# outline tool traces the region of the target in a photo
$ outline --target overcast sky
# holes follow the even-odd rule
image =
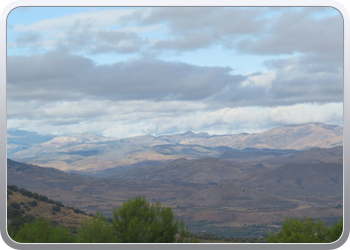
[[[343,119],[343,20],[341,14],[333,8],[310,7],[302,8],[237,8],[184,7],[146,8],[103,8],[23,7],[13,10],[9,15],[7,25],[7,116],[9,129],[23,129],[46,134],[66,135],[85,132],[94,132],[101,135],[121,138],[145,134],[157,135],[179,133],[187,131],[206,132],[210,134],[249,133],[259,132],[282,125],[315,122],[342,125]]]

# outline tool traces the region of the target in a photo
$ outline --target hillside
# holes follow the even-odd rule
[[[287,215],[295,217],[310,216],[315,218],[330,219],[342,216],[342,194],[338,192],[340,184],[329,186],[329,182],[324,181],[329,170],[327,163],[317,171],[317,164],[308,166],[301,165],[298,169],[310,168],[310,174],[315,176],[308,182],[307,175],[302,179],[305,192],[290,182],[290,186],[284,186],[281,193],[273,193],[274,189],[282,188],[274,177],[278,176],[292,180],[300,175],[283,177],[287,173],[282,169],[271,175],[270,181],[266,182],[264,187],[264,178],[268,179],[269,172],[264,171],[275,169],[256,170],[225,182],[218,182],[218,176],[213,176],[214,180],[209,182],[211,175],[205,176],[209,183],[195,183],[190,181],[200,181],[195,179],[195,172],[186,172],[192,168],[182,168],[180,172],[185,178],[187,173],[189,177],[188,182],[173,181],[165,179],[159,180],[115,179],[94,178],[68,173],[51,168],[30,165],[8,160],[7,180],[9,184],[21,186],[26,189],[46,195],[49,199],[58,200],[68,206],[73,206],[88,213],[94,213],[99,210],[107,217],[111,217],[111,210],[121,205],[123,201],[138,196],[143,196],[151,202],[160,201],[163,205],[172,207],[176,218],[184,220],[193,232],[207,231],[215,233],[228,231],[231,236],[237,236],[236,232],[243,231],[252,236],[257,236],[279,223]],[[224,162],[223,169],[229,169],[232,163],[218,159],[208,158],[201,161]],[[340,166],[336,166],[331,177],[340,180],[339,172]],[[187,163],[194,162],[179,158],[178,163],[183,162]],[[195,170],[200,172],[200,165],[198,161]],[[323,182],[325,186],[312,186],[316,184],[321,185]],[[238,173],[243,168],[237,168]],[[206,166],[210,169],[210,163]],[[221,175],[225,176],[224,170]],[[174,172],[176,166],[175,160]]]
[[[301,164],[289,163],[278,167],[252,172],[242,176],[238,177],[235,181],[241,185],[261,190],[268,193],[286,197],[295,197],[307,199],[308,196],[315,197],[320,197],[324,198],[328,196],[339,198],[343,195],[343,163],[328,163],[306,164]]]
[[[54,226],[60,225],[66,227],[70,229],[74,232],[87,220],[91,219],[92,213],[88,216],[85,212],[71,206],[65,206],[60,202],[51,200],[47,197],[37,193],[33,193],[27,190],[13,185],[9,185],[7,189],[7,202],[9,211],[8,212],[8,217],[10,217],[7,224],[11,224],[12,220],[16,218],[11,218],[12,214],[16,214],[15,210],[18,209],[22,215],[28,218],[32,217],[35,218],[43,217],[51,221]]]

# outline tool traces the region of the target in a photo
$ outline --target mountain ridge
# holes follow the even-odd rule
[[[204,157],[219,157],[226,151],[230,149],[243,150],[247,148],[285,150],[303,150],[316,147],[323,148],[329,148],[343,145],[343,130],[341,126],[316,123],[299,124],[289,125],[276,128],[259,133],[251,134],[213,135],[203,132],[197,134],[189,131],[181,134],[154,136],[145,135],[120,139],[100,136],[89,133],[71,136],[56,137],[43,143],[29,144],[24,145],[13,143],[8,143],[7,148],[8,157],[15,160],[55,168],[66,171],[80,171],[92,175],[96,172],[107,171],[115,168],[115,172],[122,172],[144,162],[168,162],[183,157],[189,159],[198,159]]]

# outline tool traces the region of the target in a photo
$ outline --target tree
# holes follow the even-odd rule
[[[85,224],[82,226],[81,230],[78,231],[78,242],[81,243],[117,243],[118,241],[117,237],[113,230],[111,223],[110,223],[104,218],[102,213],[98,212],[97,211],[96,216],[95,216],[90,220],[85,220]]]
[[[339,223],[335,223],[331,229],[326,225],[319,219],[315,221],[311,218],[305,217],[301,219],[291,219],[288,217],[286,217],[284,222],[282,222],[282,227],[280,231],[274,234],[271,230],[269,237],[266,239],[268,243],[327,243],[332,242],[338,239],[342,232],[342,219]]]
[[[330,230],[329,235],[329,242],[333,242],[338,240],[342,234],[343,230],[343,219],[342,219],[338,222],[333,224],[333,226]]]
[[[71,243],[76,241],[76,237],[72,235],[69,229],[59,226],[55,228],[51,227],[51,223],[48,219],[40,218],[35,221],[36,222],[30,223],[26,223],[21,227],[17,233],[13,238],[14,241],[22,243]]]
[[[160,202],[158,202],[151,204],[143,197],[137,197],[133,199],[130,199],[117,209],[113,209],[113,229],[117,236],[119,242],[128,243],[163,243],[186,242],[198,242],[198,240],[190,237],[190,234],[183,221],[174,220],[174,216],[171,207],[162,207]]]
[[[178,221],[174,221],[174,217],[171,207],[166,207],[162,208],[160,202],[151,205],[144,197],[138,197],[134,199],[130,199],[117,209],[113,209],[113,228],[121,243],[145,243],[176,242],[176,233],[180,231],[180,224]]]

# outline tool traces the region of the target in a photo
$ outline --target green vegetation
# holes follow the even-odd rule
[[[68,243],[76,241],[76,237],[72,234],[70,230],[64,227],[58,226],[56,228],[52,227],[51,223],[48,219],[40,218],[31,223],[26,223],[21,227],[17,233],[13,238],[13,240],[18,242],[25,243]]]
[[[198,242],[188,230],[183,221],[174,220],[174,216],[171,207],[162,207],[160,202],[151,205],[144,197],[138,197],[124,202],[123,206],[113,210],[113,219],[106,219],[100,211],[90,220],[86,220],[79,230],[72,230],[58,225],[56,221],[51,222],[44,218],[36,218],[30,215],[22,215],[19,203],[12,203],[8,208],[7,216],[10,221],[8,228],[9,234],[12,239],[18,242],[25,243],[76,243],[74,242],[83,243],[169,243]],[[60,206],[55,202],[51,210],[59,212]],[[79,210],[79,214],[84,212]]]
[[[275,234],[271,231],[269,236],[266,239],[268,243],[328,243],[336,241],[341,236],[343,229],[343,220],[341,219],[338,223],[334,223],[334,225],[330,228],[320,220],[315,221],[311,218],[305,217],[301,219],[297,219],[286,217],[284,222],[282,224],[282,229]]]
[[[11,238],[17,242],[28,243],[103,243],[186,243],[205,242],[248,242],[261,243],[265,242],[272,243],[328,243],[336,241],[341,236],[343,229],[343,218],[336,222],[331,226],[326,225],[323,221],[305,217],[301,219],[291,219],[287,217],[282,223],[282,227],[280,231],[275,233],[271,231],[267,237],[255,237],[251,238],[241,237],[230,237],[218,236],[210,233],[198,234],[194,234],[190,232],[184,222],[175,220],[173,212],[170,207],[162,207],[160,201],[152,204],[147,201],[144,197],[138,197],[125,201],[121,207],[113,210],[113,218],[105,218],[102,213],[98,212],[92,219],[87,219],[80,229],[75,227],[68,228],[58,225],[58,221],[50,221],[44,218],[36,218],[32,215],[25,214],[25,209],[30,210],[29,206],[36,207],[38,203],[35,199],[26,203],[22,202],[11,202],[7,207],[8,231]],[[52,213],[59,212],[64,205],[60,202],[55,202],[35,193],[31,196],[31,192],[13,186],[8,187],[11,192],[7,192],[10,196],[12,192],[21,192],[22,194],[52,204]],[[85,212],[71,207],[67,207],[77,213],[87,214]]]
[[[52,210],[56,212],[60,212],[61,209],[60,206],[54,205],[56,206],[52,206]]]
[[[92,220],[86,220],[84,225],[80,231],[78,231],[78,235],[77,242],[82,243],[109,243],[118,242],[117,235],[116,236],[113,230],[112,225],[112,224],[108,222],[105,218],[102,213],[98,212],[97,212],[96,216],[93,217]]]
[[[38,203],[36,203],[38,202],[34,200],[29,202],[28,201],[28,205],[32,207],[36,207]]]
[[[174,216],[171,207],[162,208],[160,202],[151,205],[143,198],[139,197],[123,203],[123,206],[113,210],[113,228],[121,242],[132,242],[136,243],[147,242],[175,242],[175,234],[181,229],[183,225],[176,221],[174,221]]]

